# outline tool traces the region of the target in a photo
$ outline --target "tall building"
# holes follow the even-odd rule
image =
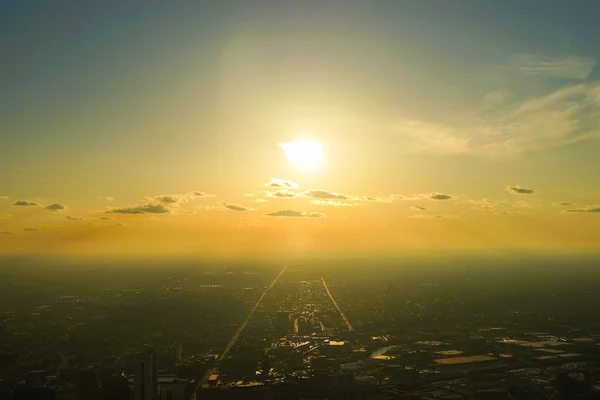
[[[140,354],[135,366],[134,381],[134,400],[156,400],[158,397],[158,368],[157,355],[156,351],[152,349],[148,349]]]
[[[173,360],[177,363],[182,361],[182,345],[179,343],[174,343],[171,347],[171,352]]]
[[[98,369],[92,366],[87,366],[80,369],[77,374],[76,387],[76,396],[77,400],[99,400],[101,396],[100,387],[99,373]]]

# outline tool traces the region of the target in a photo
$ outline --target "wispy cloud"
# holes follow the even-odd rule
[[[200,191],[194,191],[189,194],[189,195],[193,197],[197,197],[200,198],[202,197],[211,198],[216,196],[213,194],[208,193]]]
[[[413,209],[420,211],[426,211],[430,210],[428,208],[416,205],[412,206]]]
[[[9,199],[9,196],[0,196],[0,200],[4,200]]]
[[[513,65],[522,73],[528,75],[534,75],[555,78],[561,78],[582,80],[587,78],[596,65],[596,61],[590,57],[586,57],[570,56],[558,58],[554,58],[541,55],[527,54],[520,54],[513,57]]]
[[[256,203],[265,203],[268,201],[266,200],[261,198],[257,198],[253,201]]]
[[[144,205],[140,205],[122,208],[110,210],[109,213],[130,214],[144,214],[148,213],[153,214],[159,214],[171,212],[161,204],[146,204]]]
[[[293,210],[288,209],[286,210],[281,210],[266,214],[267,216],[280,217],[291,217],[312,218],[324,218],[325,216],[324,214],[317,212],[304,212]]]
[[[0,235],[10,235],[13,233],[6,231],[0,231]]]
[[[38,204],[34,202],[24,201],[17,201],[12,205],[15,206],[38,206]]]
[[[569,209],[565,210],[565,212],[570,213],[600,213],[600,206],[592,206],[590,207],[581,208],[573,209]]]
[[[300,196],[313,198],[320,199],[345,200],[350,200],[354,199],[354,196],[322,190],[308,190],[299,194]]]
[[[279,198],[292,198],[296,197],[296,193],[293,192],[285,189],[284,189],[274,192],[270,192],[266,193],[267,198],[268,197]]]
[[[559,202],[556,202],[551,205],[555,206],[571,206],[575,205],[575,203],[563,201]]]
[[[114,201],[114,198],[111,196],[98,196],[97,199],[99,200],[110,201]]]
[[[224,207],[224,208],[235,211],[253,211],[253,209],[252,208],[237,204],[226,203],[224,202],[220,204]]]
[[[333,206],[340,207],[338,206],[347,207],[357,206],[360,204],[358,203],[350,203],[334,200],[312,200],[311,203],[318,205]]]
[[[37,228],[36,228],[24,228],[23,231],[28,232],[37,232],[41,230]]]
[[[283,180],[275,178],[273,178],[263,186],[270,188],[289,188],[291,189],[298,188],[298,184],[292,181],[288,180]]]
[[[525,188],[518,185],[509,185],[504,189],[508,192],[512,194],[523,195],[528,195],[533,194],[537,191],[533,190],[535,189]]]
[[[66,216],[66,219],[68,220],[75,221],[79,221],[84,219],[82,218],[72,217],[70,216]]]

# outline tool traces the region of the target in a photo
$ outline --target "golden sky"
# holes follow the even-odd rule
[[[373,2],[208,2],[178,6],[167,3],[141,7],[117,3],[108,5],[8,6],[0,20],[3,54],[12,62],[0,71],[0,253],[127,254],[131,253],[222,254],[285,252],[385,252],[448,249],[536,249],[597,250],[600,244],[600,94],[599,51],[595,42],[600,33],[590,10],[575,10],[566,4],[542,16],[534,8],[524,5],[516,16],[513,5],[475,2]]]

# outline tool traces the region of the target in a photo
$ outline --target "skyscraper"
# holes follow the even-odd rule
[[[156,351],[152,349],[148,349],[140,354],[135,366],[134,383],[134,400],[156,400],[158,397],[158,376],[157,355]]]

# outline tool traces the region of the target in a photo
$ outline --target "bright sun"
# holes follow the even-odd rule
[[[314,172],[319,171],[322,167],[322,147],[318,142],[311,140],[301,140],[299,141],[284,143],[280,143],[279,145],[284,151],[288,160],[292,162],[300,171],[307,172]]]

